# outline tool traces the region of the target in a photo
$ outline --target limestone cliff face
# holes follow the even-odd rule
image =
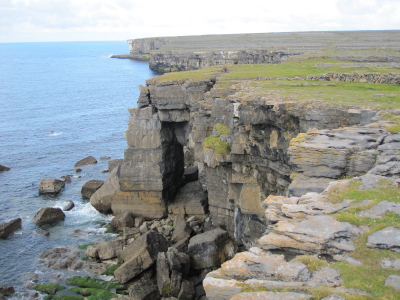
[[[347,175],[355,176],[363,174],[374,166],[376,158],[375,152],[388,133],[384,130],[360,127],[374,121],[376,112],[369,110],[356,110],[315,101],[299,102],[262,98],[245,101],[233,92],[227,94],[215,87],[215,78],[199,81],[183,80],[179,82],[159,82],[151,78],[145,87],[140,87],[139,108],[130,110],[131,117],[125,134],[129,148],[125,152],[125,156],[119,172],[112,175],[118,177],[119,184],[105,184],[97,194],[107,195],[102,198],[95,194],[91,200],[93,206],[103,207],[105,200],[114,214],[128,210],[135,216],[142,216],[148,219],[164,217],[167,213],[168,206],[174,203],[174,196],[183,183],[182,176],[184,169],[184,152],[194,156],[194,164],[199,170],[199,180],[208,194],[208,207],[214,225],[224,227],[238,242],[250,247],[265,231],[269,222],[265,218],[262,202],[268,195],[300,196],[307,192],[320,192],[334,179]],[[228,147],[224,154],[205,146],[205,139],[213,135]],[[219,134],[215,124],[221,124],[230,131]],[[347,126],[354,126],[346,129],[339,129]]]

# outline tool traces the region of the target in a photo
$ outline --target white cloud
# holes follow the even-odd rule
[[[140,37],[209,34],[296,31],[351,30],[400,29],[400,15],[399,0],[306,0],[300,1],[292,0],[270,1],[249,0],[238,5],[230,1],[203,0],[194,4],[181,0],[160,1],[116,0],[0,0],[0,42],[24,41],[71,40],[104,40],[117,39],[121,40]]]

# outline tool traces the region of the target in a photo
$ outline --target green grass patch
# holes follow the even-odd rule
[[[111,267],[106,269],[102,274],[103,275],[112,276],[114,275],[114,271],[121,266],[121,264],[117,264]]]
[[[32,288],[34,289],[41,292],[52,295],[56,294],[59,291],[66,289],[64,286],[57,284],[39,284],[37,285],[36,285]]]
[[[44,297],[44,300],[81,300],[85,298],[82,296],[72,295],[68,295],[64,294],[66,295],[46,295],[48,296]]]
[[[206,68],[198,70],[166,73],[160,76],[153,78],[149,80],[152,84],[159,84],[163,82],[174,82],[179,83],[185,81],[189,79],[194,81],[198,81],[205,80],[209,78],[215,78],[218,74],[223,73],[227,71],[226,66],[214,66],[212,67]]]
[[[230,134],[230,130],[229,127],[223,124],[219,123],[218,123],[214,125],[214,129],[218,132],[218,135],[228,135]]]
[[[322,267],[327,267],[328,265],[328,263],[326,261],[322,260],[319,259],[314,256],[310,255],[300,255],[302,256],[298,256],[293,260],[302,263],[307,266],[307,268],[311,271],[309,272],[314,272],[318,269]]]
[[[89,243],[87,244],[83,244],[78,246],[79,249],[85,249],[86,250],[88,246],[94,245],[94,243]]]
[[[209,148],[214,150],[217,154],[227,154],[230,152],[229,147],[229,143],[227,142],[223,142],[220,138],[219,136],[210,136],[205,139],[203,144],[205,148]]]
[[[364,225],[370,229],[353,240],[356,250],[350,255],[363,263],[360,267],[351,265],[347,262],[336,262],[331,265],[339,270],[347,288],[353,288],[362,290],[372,293],[372,299],[400,299],[400,292],[384,285],[386,278],[390,275],[400,275],[400,272],[393,269],[382,268],[380,264],[383,259],[400,259],[400,253],[393,252],[389,250],[377,250],[366,247],[368,236],[375,232],[391,226],[396,227],[400,227],[400,216],[393,213],[386,213],[382,218],[368,218],[357,216],[358,212],[368,209],[380,202],[385,200],[393,202],[400,203],[400,189],[391,186],[389,181],[383,180],[377,188],[366,190],[359,190],[360,182],[352,181],[348,187],[341,190],[333,190],[328,195],[328,199],[334,203],[338,203],[346,199],[353,199],[358,203],[367,199],[373,202],[369,204],[361,207],[354,207],[344,211],[332,215],[338,220],[342,222],[348,222],[357,226]],[[360,299],[369,299],[365,297]]]
[[[386,130],[387,130],[392,133],[395,134],[395,133],[399,133],[400,131],[400,124],[395,124],[397,125],[387,126],[386,125]]]
[[[99,279],[92,278],[88,276],[83,277],[79,276],[75,276],[67,279],[67,283],[71,285],[76,286],[83,288],[87,288],[102,289],[108,290],[114,288],[118,288],[122,286],[121,284],[116,282],[110,281],[106,281]]]
[[[80,293],[80,291],[84,290],[88,290],[92,293],[90,296],[86,296],[86,299],[91,300],[96,300],[100,299],[103,300],[107,300],[115,298],[119,295],[115,294],[117,293],[113,293],[108,290],[103,289],[89,288],[82,289],[78,288],[70,288],[69,290],[75,293]]]

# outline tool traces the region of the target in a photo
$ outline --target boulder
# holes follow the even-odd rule
[[[62,178],[64,182],[67,183],[71,183],[71,178],[74,176],[72,175],[64,175],[66,176],[61,176],[61,180]]]
[[[68,211],[72,210],[75,206],[74,202],[71,200],[67,200],[67,201],[63,203],[63,207],[62,210],[64,211]]]
[[[399,229],[392,227],[388,227],[386,228],[378,231],[372,234],[368,237],[367,243],[367,247],[373,248],[390,250],[396,252],[400,252],[400,229]]]
[[[59,193],[64,186],[65,186],[65,182],[61,180],[50,178],[52,179],[42,179],[40,183],[39,190],[39,194],[55,194]]]
[[[135,220],[133,216],[130,212],[125,212],[117,215],[113,218],[111,222],[111,226],[118,232],[122,231],[124,227],[134,227]]]
[[[40,209],[36,214],[33,219],[33,222],[37,225],[41,225],[54,223],[59,221],[63,221],[65,219],[65,215],[61,209],[60,208],[46,207],[41,209]]]
[[[108,169],[110,173],[115,168],[119,166],[123,163],[123,159],[116,159],[112,160],[109,160],[108,163]]]
[[[120,170],[120,166],[118,166],[112,170],[104,182],[104,183],[90,198],[90,202],[93,207],[100,212],[105,213],[111,213],[111,202],[112,198],[120,189],[119,180]]]
[[[124,283],[128,281],[148,268],[156,261],[159,252],[166,252],[168,248],[168,243],[164,236],[154,231],[149,231],[134,241],[118,254],[118,261],[123,264],[119,268],[115,270],[114,275],[119,282]]]
[[[191,215],[189,216],[199,215],[199,217],[203,217],[208,211],[208,201],[207,194],[204,190],[200,182],[198,181],[191,182],[187,184],[182,188],[178,192],[174,200],[168,207],[168,211],[170,214],[183,215]]]
[[[193,230],[187,223],[184,217],[184,215],[178,215],[174,223],[174,231],[172,236],[172,240],[175,242],[177,242],[185,238],[190,237],[191,234]]]
[[[19,218],[17,218],[13,220],[6,223],[1,224],[0,227],[0,238],[4,238],[2,239],[9,237],[14,231],[18,230],[21,226],[22,220]]]
[[[15,290],[13,286],[6,284],[8,285],[0,285],[0,294],[1,294],[5,296],[10,296],[14,294],[15,292]]]
[[[118,253],[123,249],[124,243],[124,239],[122,238],[116,238],[116,239],[106,242],[101,243],[96,245],[92,245],[88,246],[86,251],[84,252],[87,256],[102,260],[104,260],[111,259],[117,257]]]
[[[389,275],[385,282],[385,286],[390,286],[394,288],[395,290],[399,291],[400,289],[400,276],[396,275]]]
[[[89,156],[75,163],[74,167],[79,167],[92,164],[96,164],[97,162],[97,161],[93,156]]]
[[[91,198],[91,197],[104,183],[104,181],[100,180],[91,180],[87,182],[82,186],[81,191],[82,197],[87,198]]]
[[[192,300],[194,296],[195,293],[193,284],[192,282],[187,280],[183,280],[181,286],[180,293],[179,291],[178,299],[183,299]]]
[[[0,165],[0,171],[6,171],[10,170],[10,168],[2,165]]]
[[[157,300],[161,298],[158,290],[157,285],[156,285],[150,281],[138,280],[140,281],[136,282],[129,287],[128,292],[131,300]]]
[[[200,269],[218,267],[227,260],[231,259],[235,254],[237,250],[237,247],[230,238],[228,232],[220,228],[216,228],[201,234],[196,235],[190,239],[187,253],[190,257],[192,269]]]

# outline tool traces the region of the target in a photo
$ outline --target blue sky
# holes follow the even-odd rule
[[[115,0],[0,0],[0,42],[71,41],[123,40],[144,37],[191,35],[306,31],[355,30],[387,30],[400,29],[400,0],[271,0],[250,0],[238,2],[228,1],[205,0],[193,2],[180,0],[159,1]]]

